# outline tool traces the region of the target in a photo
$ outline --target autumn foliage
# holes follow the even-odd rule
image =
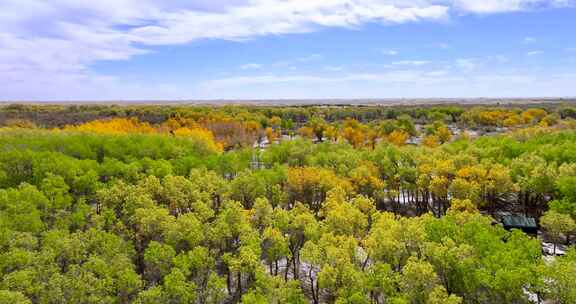
[[[569,107],[536,109],[534,104],[515,107],[385,107],[367,106],[253,107],[243,106],[129,107],[85,106],[69,107],[11,106],[0,109],[0,148],[0,303],[189,303],[193,304],[258,303],[333,304],[404,303],[408,304],[529,303],[536,297],[541,303],[575,303],[576,251],[574,247],[576,220],[576,110]],[[537,237],[517,229],[507,230],[498,222],[509,214],[532,217],[541,225]],[[554,250],[565,255],[546,258],[541,242],[553,243]],[[62,120],[51,123],[46,117]]]
[[[223,145],[215,141],[214,134],[210,131],[197,125],[193,125],[189,127],[184,127],[169,120],[164,124],[160,126],[153,126],[145,122],[141,122],[134,118],[127,119],[123,118],[115,118],[108,120],[100,120],[88,122],[80,125],[74,126],[69,125],[64,127],[64,131],[75,131],[102,134],[156,134],[171,135],[189,138],[203,142],[209,149],[218,152],[223,150]]]
[[[74,126],[70,125],[65,126],[63,130],[72,131],[90,132],[104,134],[122,134],[141,133],[145,134],[156,133],[157,129],[153,127],[148,123],[139,121],[135,118],[115,118],[107,120],[97,120]]]

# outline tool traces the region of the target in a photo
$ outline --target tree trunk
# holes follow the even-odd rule
[[[290,264],[292,263],[291,259],[288,259],[287,257],[286,262],[286,266],[284,276],[285,281],[288,281],[288,273],[290,268]]]
[[[293,261],[293,270],[294,270],[293,274],[293,278],[296,280],[298,280],[299,276],[299,256],[299,252],[297,251],[295,251],[294,254],[292,261]]]
[[[279,260],[275,260],[275,270],[274,274],[275,276],[278,275],[279,268],[278,261]]]
[[[231,286],[232,284],[231,279],[231,275],[229,269],[227,269],[227,288],[228,294],[231,294],[232,290],[231,292]]]
[[[239,300],[242,294],[242,276],[241,272],[238,272],[237,277],[237,289],[236,293],[238,297]]]
[[[363,263],[362,267],[362,271],[364,271],[368,263],[370,256],[368,255]]]
[[[319,291],[315,288],[314,283],[314,279],[312,275],[312,265],[310,265],[308,276],[309,276],[311,291],[312,296],[314,304],[318,304],[319,302],[317,292]]]

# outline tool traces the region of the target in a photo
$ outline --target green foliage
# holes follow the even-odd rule
[[[571,303],[576,301],[576,282],[574,279],[573,275],[576,270],[576,253],[574,249],[571,249],[565,257],[561,257],[552,262],[551,264],[546,266],[543,271],[546,279],[550,281],[545,282],[546,286],[546,291],[553,300],[559,303]]]
[[[36,120],[0,130],[0,304],[11,303],[351,303],[459,304],[464,303],[528,303],[527,291],[558,303],[576,303],[574,280],[576,255],[572,248],[567,255],[544,264],[538,240],[519,231],[506,231],[490,216],[506,210],[539,218],[546,240],[569,242],[576,227],[576,133],[568,120],[559,120],[538,109],[466,109],[454,107],[409,108],[351,107],[224,107],[217,109],[201,107],[55,107],[14,106],[0,108],[0,113],[17,113],[26,117],[41,110],[63,117],[55,126],[82,121],[81,117],[139,116],[167,134],[100,134],[26,127],[47,125]],[[186,124],[210,129],[229,151],[218,153],[201,141],[170,135],[170,124]],[[235,146],[248,146],[263,134],[262,125],[287,136],[303,126],[311,129],[316,141],[297,138],[269,146],[263,151]],[[395,146],[382,139],[395,131],[417,136],[418,124],[445,143],[440,147]],[[480,132],[505,125],[518,130],[502,135],[450,140],[453,126],[476,128]],[[560,117],[573,116],[571,110],[562,108]],[[533,126],[542,121],[555,127]],[[349,138],[341,136],[347,127]]]
[[[0,290],[0,304],[31,304],[32,302],[21,293],[5,290]]]
[[[172,267],[172,262],[176,254],[174,249],[171,246],[152,241],[147,247],[146,251],[144,253],[145,275],[148,280],[152,282],[158,282],[165,276],[169,273]],[[179,273],[175,275],[175,280],[181,275]]]

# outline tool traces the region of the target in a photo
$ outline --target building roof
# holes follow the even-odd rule
[[[520,215],[506,215],[502,217],[502,222],[504,226],[511,227],[533,228],[537,228],[537,224],[535,219],[533,218],[528,217]]]

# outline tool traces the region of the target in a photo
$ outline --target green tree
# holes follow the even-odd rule
[[[196,287],[194,283],[187,281],[185,276],[179,269],[175,268],[172,272],[165,276],[163,286],[164,298],[166,299],[165,303],[172,303],[176,304],[183,303],[194,303],[196,298],[195,289]]]
[[[430,294],[426,303],[429,304],[461,304],[463,299],[455,295],[448,295],[448,294],[445,289],[441,286],[436,286],[438,287],[434,288]]]
[[[576,272],[576,254],[574,249],[570,249],[565,257],[559,257],[545,267],[543,280],[545,280],[544,284],[546,285],[545,290],[550,298],[557,303],[572,303],[576,301],[576,282],[574,279],[574,275]]]
[[[559,213],[554,211],[548,211],[545,215],[540,218],[540,223],[545,230],[549,233],[553,241],[554,245],[554,254],[556,254],[556,248],[561,241],[563,235],[567,240],[569,236],[576,229],[576,224],[570,215],[564,214]]]
[[[438,284],[437,276],[432,265],[425,261],[419,260],[411,256],[402,270],[402,276],[400,280],[400,285],[401,289],[408,297],[411,303],[424,303],[428,302],[430,294]]]
[[[173,264],[173,260],[176,254],[174,249],[171,246],[152,241],[146,249],[144,253],[145,273],[145,277],[151,282],[159,282],[163,277],[169,273],[172,268]]]
[[[32,302],[26,297],[21,293],[17,292],[14,292],[6,290],[0,290],[0,304],[31,304]]]

